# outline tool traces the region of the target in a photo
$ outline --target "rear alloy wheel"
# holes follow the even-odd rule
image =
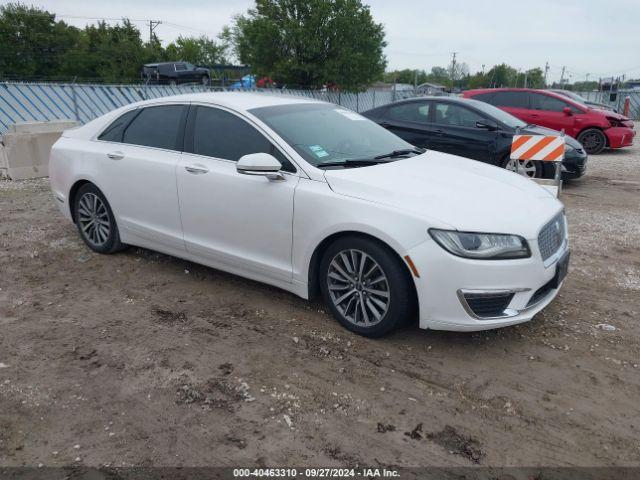
[[[77,227],[81,237],[88,247],[94,251],[100,253],[112,253],[123,248],[113,213],[106,199],[100,190],[92,184],[84,184],[77,193],[75,200],[75,218]]]
[[[583,146],[585,150],[588,154],[597,154],[601,153],[606,146],[606,136],[601,130],[593,128],[594,129],[588,129],[580,133],[577,139]]]
[[[363,336],[376,337],[382,336],[411,317],[414,303],[411,281],[407,271],[395,255],[384,246],[372,240],[359,237],[346,237],[338,240],[328,248],[323,257],[320,268],[320,284],[325,302],[339,322],[348,329]]]
[[[518,174],[531,178],[542,178],[542,167],[538,161],[528,160],[519,160],[518,169]],[[504,168],[511,171],[516,172],[516,160],[510,159],[510,158],[505,162]]]

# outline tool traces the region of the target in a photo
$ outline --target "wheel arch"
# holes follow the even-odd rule
[[[377,243],[390,251],[401,265],[404,272],[410,279],[410,284],[412,288],[412,294],[416,307],[418,304],[418,299],[415,281],[414,277],[406,261],[402,257],[400,253],[388,243],[373,235],[361,231],[353,230],[345,230],[330,234],[319,243],[314,250],[309,262],[308,277],[308,294],[310,299],[318,297],[320,293],[319,282],[319,274],[320,264],[323,254],[330,245],[337,240],[344,237],[355,236],[371,240]]]
[[[89,178],[84,177],[78,179],[74,182],[69,190],[69,193],[67,198],[69,209],[71,216],[73,222],[76,223],[75,201],[77,194],[79,190],[83,185],[90,184],[94,185],[102,194],[106,196],[103,190],[98,183]]]
[[[578,131],[575,137],[576,141],[578,139],[581,134],[588,130],[598,130],[602,132],[605,139],[605,147],[609,147],[610,146],[610,142],[606,132],[606,129],[600,126],[596,125],[587,125],[589,126],[585,126]]]
[[[69,209],[73,222],[76,223],[75,201],[77,193],[83,185],[93,183],[86,179],[80,179],[75,182],[71,187],[69,191],[68,197]]]

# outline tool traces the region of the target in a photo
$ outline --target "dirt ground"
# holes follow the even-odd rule
[[[640,146],[591,157],[587,176],[566,186],[563,196],[570,224],[572,262],[569,276],[559,297],[531,322],[520,326],[475,334],[444,333],[408,328],[380,340],[367,340],[344,331],[316,301],[310,303],[278,289],[135,247],[110,257],[93,254],[81,243],[74,227],[58,213],[46,179],[18,182],[0,181],[0,465],[179,466],[471,466],[581,466],[640,465],[640,181]]]

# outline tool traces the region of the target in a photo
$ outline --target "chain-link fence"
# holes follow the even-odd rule
[[[185,93],[192,93],[208,91],[221,91],[225,89],[194,85],[177,86],[73,84],[9,82],[0,82],[0,134],[6,132],[10,125],[19,122],[70,119],[85,123],[116,108],[138,101]],[[405,98],[416,97],[414,90],[374,90],[358,93],[332,91],[277,89],[254,89],[250,91],[264,94],[301,96],[334,103],[357,112],[361,112]],[[630,98],[630,107],[629,116],[635,120],[640,120],[640,90],[620,90],[612,92],[576,92],[588,100],[609,105],[622,114],[626,97]]]
[[[606,105],[614,109],[619,113],[624,113],[624,107],[627,96],[629,99],[629,110],[628,117],[634,120],[640,120],[640,90],[620,90],[606,91],[575,92],[587,100]]]
[[[0,133],[6,132],[9,125],[19,122],[70,119],[85,123],[116,108],[138,101],[179,94],[212,91],[223,91],[223,89],[196,85],[173,86],[128,85],[71,84],[0,82]],[[372,90],[359,93],[351,93],[331,91],[266,89],[254,89],[250,91],[266,94],[298,96],[308,97],[333,103],[355,111],[360,112],[404,98],[410,98],[415,96],[414,90],[392,90],[378,91]]]

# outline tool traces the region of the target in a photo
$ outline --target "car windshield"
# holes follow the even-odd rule
[[[271,128],[294,148],[306,161],[315,166],[322,164],[370,159],[399,150],[413,150],[412,146],[382,127],[357,113],[338,106],[320,103],[303,103],[256,108],[249,111]]]
[[[522,128],[526,126],[526,123],[514,116],[508,113],[503,110],[485,102],[477,100],[469,99],[468,102],[475,108],[491,118],[500,122],[512,128]]]

